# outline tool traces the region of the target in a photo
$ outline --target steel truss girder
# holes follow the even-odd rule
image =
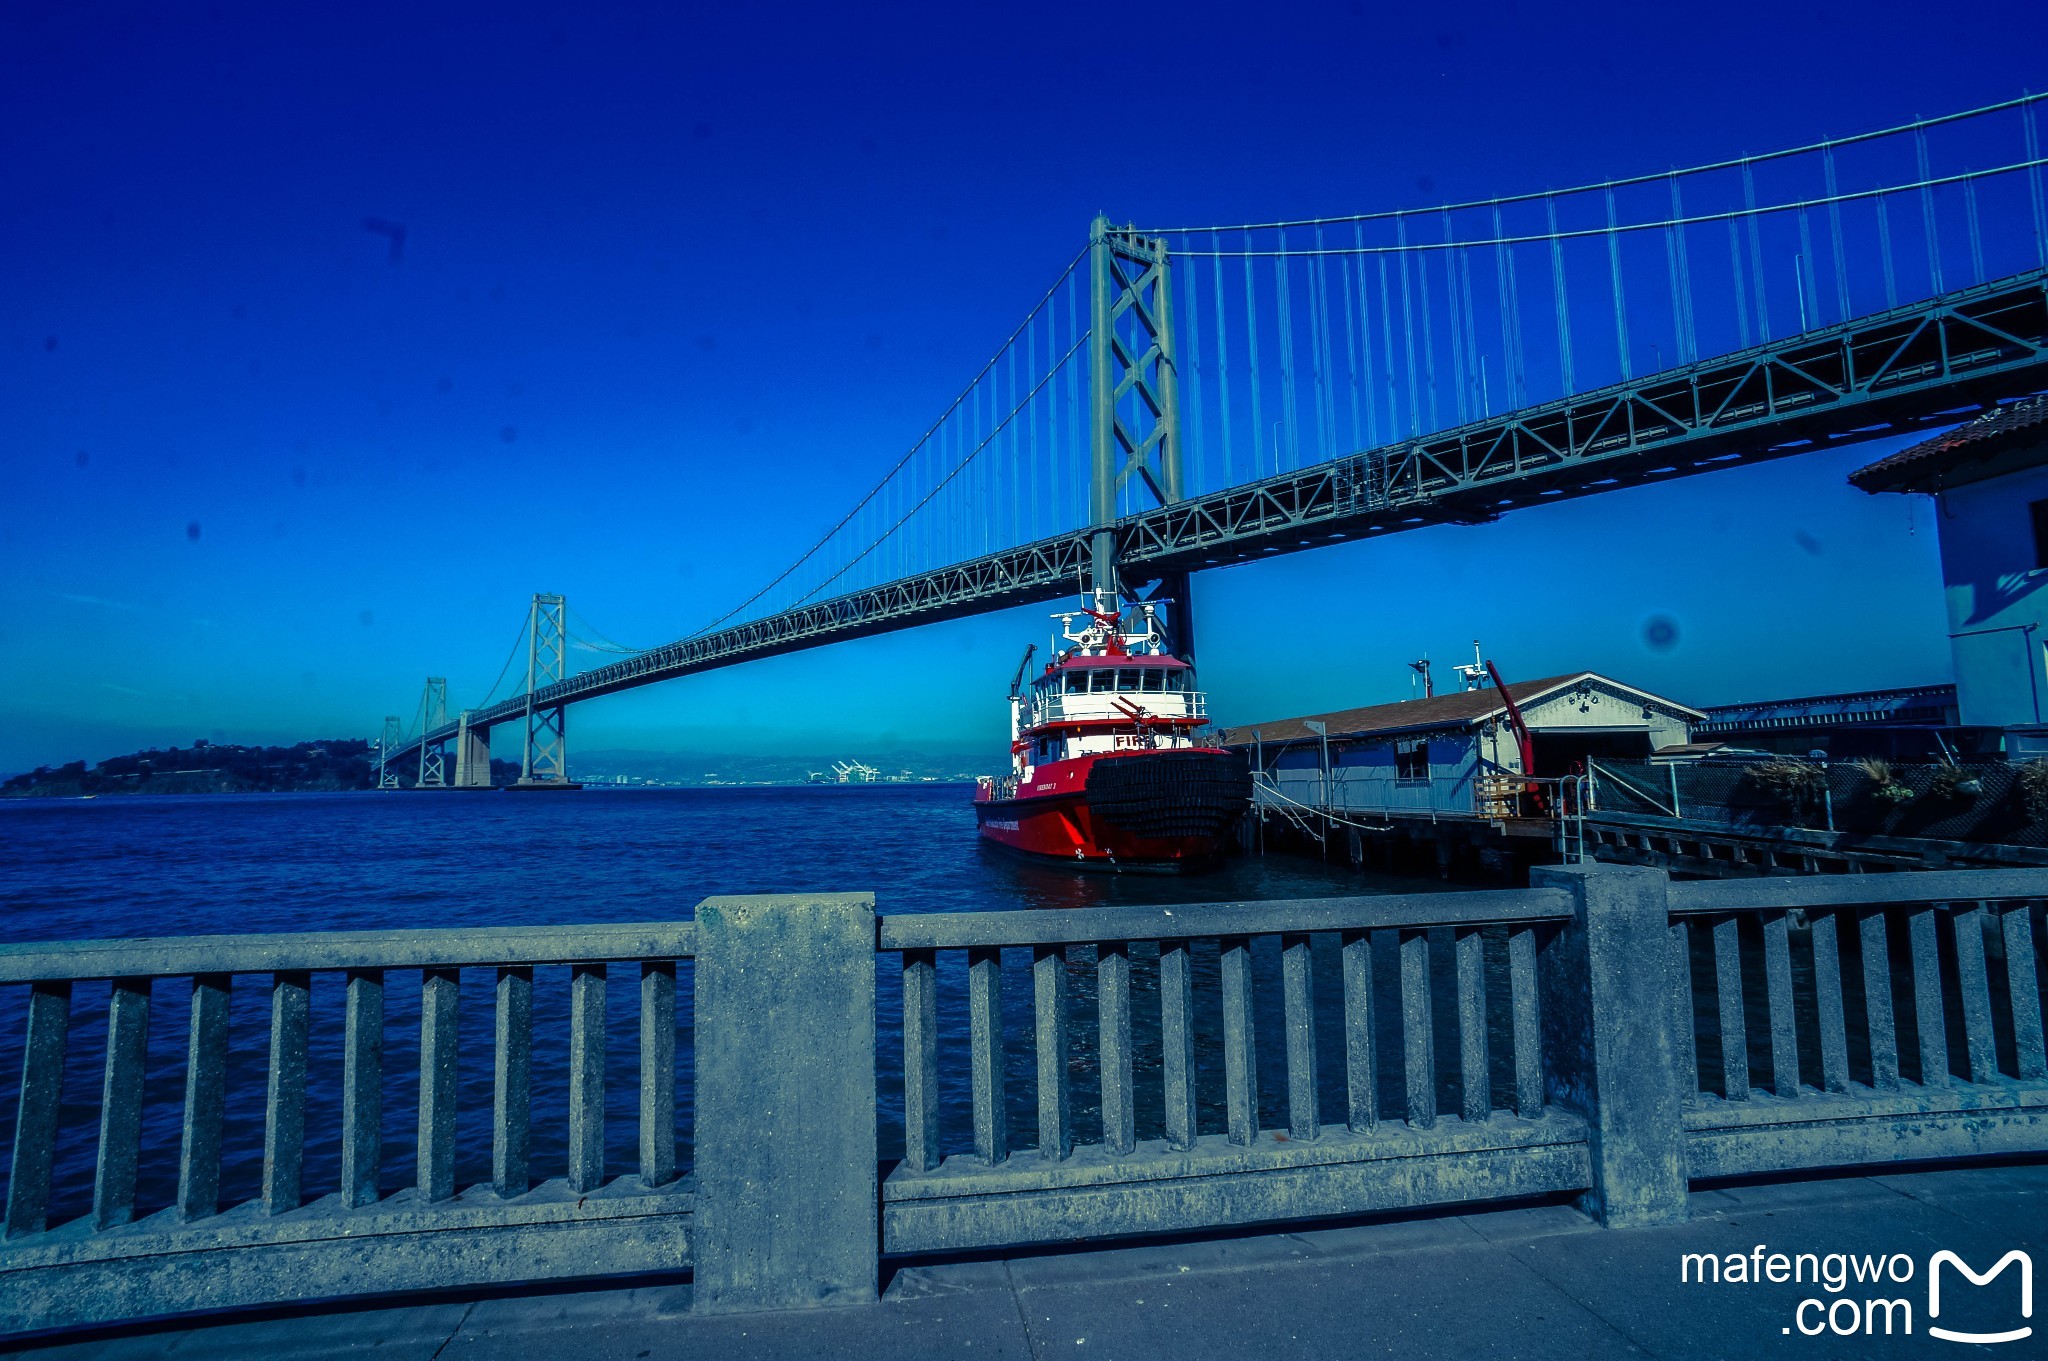
[[[2048,270],[2035,270],[1926,301],[1393,446],[1346,456],[1284,475],[1173,503],[1116,523],[1118,560],[1154,575],[1233,563],[1436,524],[1486,522],[1511,509],[1955,423],[1986,406],[2048,388]],[[565,704],[683,675],[816,646],[1059,597],[1077,591],[1089,565],[1092,530],[1082,530],[691,638],[542,687],[532,696],[536,707]],[[471,723],[487,725],[524,712],[525,696],[471,714]]]
[[[1372,450],[1127,518],[1118,528],[1123,561],[1187,567],[1217,566],[1347,538],[1372,536],[1437,523],[1479,523],[1524,506],[1955,422],[1997,400],[2023,396],[2048,383],[2048,271],[2037,270],[1928,301],[1378,450]]]

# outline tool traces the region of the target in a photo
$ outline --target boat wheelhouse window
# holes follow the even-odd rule
[[[1138,682],[1139,672],[1133,669],[1119,669],[1116,673],[1116,690],[1124,692],[1131,692],[1138,690]]]
[[[1066,675],[1065,688],[1068,693],[1086,693],[1089,687],[1088,673],[1081,671],[1068,671]]]
[[[1147,668],[1142,673],[1142,682],[1141,689],[1145,692],[1160,692],[1164,687],[1165,672],[1156,668]]]
[[[1405,781],[1423,781],[1429,778],[1429,763],[1426,739],[1422,738],[1397,739],[1395,747],[1396,778]]]
[[[1107,692],[1114,690],[1114,672],[1107,669],[1098,669],[1091,672],[1092,680],[1091,691],[1097,693]]]

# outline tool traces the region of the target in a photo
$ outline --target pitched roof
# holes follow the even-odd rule
[[[1276,743],[1315,737],[1305,724],[1310,719],[1325,723],[1331,737],[1453,726],[1468,726],[1505,712],[1499,690],[1490,687],[1396,702],[1233,727],[1222,731],[1220,741],[1226,745],[1250,744],[1256,728],[1260,741]],[[1588,678],[1653,699],[1690,714],[1697,712],[1589,671],[1582,671],[1538,680],[1510,682],[1506,691],[1522,707],[1566,686]]]
[[[2048,394],[2042,394],[1991,409],[1974,419],[1850,473],[1849,482],[1867,492],[1934,490],[1941,484],[1972,480],[2010,470],[1992,464],[1994,460],[2017,449],[2048,447]]]

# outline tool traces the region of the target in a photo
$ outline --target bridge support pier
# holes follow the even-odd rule
[[[487,788],[491,785],[489,727],[471,726],[469,711],[464,711],[460,716],[456,744],[455,788]]]

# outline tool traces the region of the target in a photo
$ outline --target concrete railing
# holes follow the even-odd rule
[[[1677,1027],[1697,1044],[1680,1046],[1689,1162],[1692,1177],[1741,1175],[1904,1159],[1930,1159],[2048,1150],[2048,1053],[2044,1053],[2041,970],[2034,931],[2048,883],[2045,870],[1970,870],[1921,873],[1675,883],[1669,888]]]
[[[562,1277],[686,1269],[693,1197],[675,1169],[676,962],[690,959],[697,926],[683,922],[607,926],[194,937],[0,946],[0,983],[27,984],[25,1049],[0,1254],[0,1331],[10,1332],[233,1306]],[[151,1002],[185,1003],[186,1036],[173,1203],[137,1219],[137,1176],[144,1117]],[[495,971],[489,1183],[457,1187],[457,1048],[463,970]],[[640,969],[640,1167],[608,1180],[604,1159],[606,970],[621,963]],[[230,1077],[255,1065],[230,1063],[230,997],[252,987],[267,993],[268,1049],[260,1072],[262,1173],[256,1198],[225,1209],[220,1203],[229,1109],[254,1109],[255,1099],[231,1100]],[[415,1184],[389,1195],[382,1190],[387,974],[419,976]],[[542,1113],[566,1126],[566,1168],[536,1183],[530,1161],[534,990],[558,980],[569,995],[567,1108]],[[99,984],[107,995],[96,1148],[90,1160],[56,1158],[74,984]],[[301,1177],[307,1149],[308,1052],[314,1026],[340,1032],[339,1185],[309,1200]],[[53,1227],[48,1211],[63,1176],[90,1180],[90,1211]],[[314,1015],[314,978],[340,986],[340,1016]]]
[[[200,939],[0,948],[0,983],[28,984],[26,1054],[0,1269],[0,1328],[16,1331],[239,1305],[524,1280],[691,1271],[698,1310],[787,1308],[874,1298],[881,1254],[927,1254],[1565,1193],[1610,1225],[1662,1224],[1684,1216],[1688,1180],[1905,1159],[2048,1150],[2037,926],[2048,870],[1675,884],[1653,869],[1579,866],[1539,870],[1528,890],[1194,906],[878,916],[866,895],[709,899],[692,924]],[[215,1213],[227,976],[268,975],[270,1018],[261,1193],[250,1203]],[[149,990],[188,979],[193,998],[176,1203],[135,1220],[134,1168]],[[46,1224],[71,984],[109,979],[103,1090],[89,1214]],[[382,973],[421,971],[419,1184],[387,1195],[376,1177]],[[458,1192],[452,1173],[455,973],[496,970],[492,1181]],[[523,1117],[532,992],[555,966],[568,976],[570,1065],[566,1175],[532,1181]],[[343,979],[340,1189],[302,1204],[308,978],[329,971]],[[640,1169],[607,1181],[603,1162],[603,969],[640,967]],[[893,1014],[901,978],[903,1159],[878,1161],[878,1110],[899,1076],[896,1047],[877,1056],[877,1016]],[[674,1155],[677,1026],[694,1025],[694,1168],[679,1177]],[[1261,1120],[1260,1069],[1280,1074],[1278,1118]],[[690,1021],[678,1017],[677,961],[694,987]]]

